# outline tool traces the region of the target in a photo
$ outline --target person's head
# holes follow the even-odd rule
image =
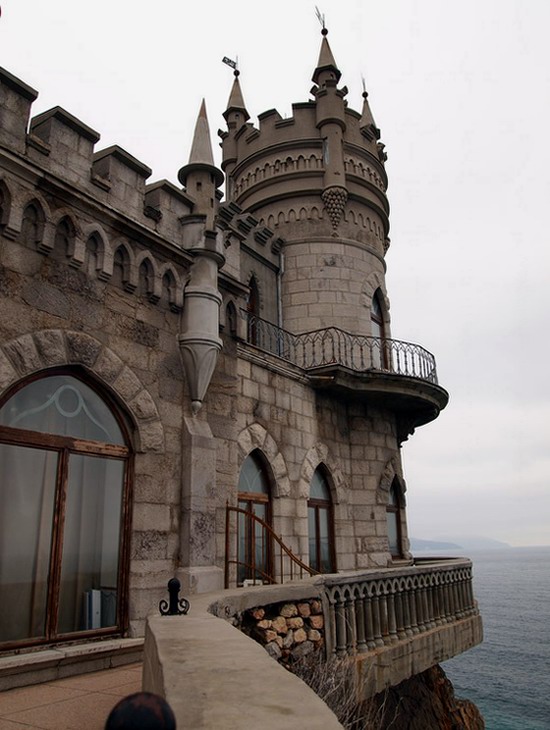
[[[117,703],[110,713],[106,721],[105,730],[176,730],[176,722],[174,714],[168,703],[161,697],[155,694],[147,692],[138,692],[125,697]]]

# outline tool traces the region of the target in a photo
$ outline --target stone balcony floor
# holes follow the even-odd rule
[[[103,730],[109,712],[120,699],[128,695],[141,690],[142,674],[142,663],[136,663],[92,673],[69,677],[40,684],[12,689],[0,693],[0,730]]]

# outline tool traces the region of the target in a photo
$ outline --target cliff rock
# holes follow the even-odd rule
[[[485,730],[485,723],[479,710],[473,702],[455,697],[453,686],[440,666],[436,665],[428,670],[409,679],[379,694],[364,706],[362,715],[365,719],[365,729],[375,728],[397,730]]]

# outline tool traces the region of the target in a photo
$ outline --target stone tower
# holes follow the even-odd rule
[[[313,74],[312,100],[293,105],[293,116],[285,120],[273,109],[259,115],[259,130],[250,124],[239,82],[236,76],[225,116],[229,130],[222,134],[223,168],[227,177],[226,196],[275,231],[284,241],[284,270],[282,299],[282,327],[293,332],[303,332],[332,326],[363,335],[373,334],[371,323],[371,304],[374,293],[378,292],[385,336],[389,336],[388,304],[384,281],[385,267],[384,256],[389,244],[388,200],[386,196],[387,178],[384,166],[385,156],[365,93],[362,114],[350,109],[346,103],[347,88],[339,86],[341,75],[328,42],[324,27],[318,62]]]

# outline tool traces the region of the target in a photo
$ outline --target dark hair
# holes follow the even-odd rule
[[[137,692],[124,698],[117,703],[110,713],[106,721],[105,730],[176,730],[176,720],[172,710],[164,698],[149,692]]]

